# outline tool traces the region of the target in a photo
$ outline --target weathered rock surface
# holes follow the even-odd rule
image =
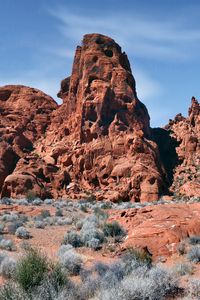
[[[20,171],[20,176],[17,172],[16,164],[18,163],[30,154],[34,149],[34,143],[42,136],[44,137],[47,128],[50,121],[51,113],[57,106],[56,102],[53,99],[37,89],[30,88],[23,86],[9,85],[11,86],[0,87],[0,190],[3,196],[7,194],[9,178],[12,179],[12,194],[11,191],[7,195],[17,196],[20,184],[22,191],[22,195],[26,193],[29,186],[20,183],[22,177],[28,177],[30,171],[26,164],[24,170]],[[9,175],[13,177],[6,177]]]
[[[172,185],[171,190],[178,195],[195,196],[200,196],[200,105],[196,99],[193,96],[191,102],[191,106],[189,109],[187,118],[185,118],[180,114],[176,116],[174,120],[170,120],[169,125],[165,127],[171,132],[171,136],[178,141],[179,145],[176,150],[180,164],[174,169],[174,176]]]
[[[70,182],[68,190],[64,182],[59,195],[68,194],[74,196],[82,191],[95,193],[99,200],[102,196],[113,201],[118,201],[119,199],[137,201],[148,201],[157,200],[166,188],[165,181],[165,172],[159,159],[159,155],[156,143],[151,138],[151,130],[149,124],[149,117],[146,107],[137,98],[135,83],[127,56],[121,50],[120,46],[112,39],[98,34],[85,35],[81,47],[77,47],[71,76],[63,80],[61,84],[61,89],[58,95],[63,99],[63,103],[53,114],[52,122],[49,128],[46,139],[40,143],[40,157],[47,157],[54,160],[57,166],[68,173]],[[49,144],[54,145],[49,148]]]
[[[110,221],[117,220],[127,231],[127,236],[121,248],[122,251],[127,248],[134,247],[147,250],[155,257],[162,256],[169,256],[177,252],[177,247],[181,241],[193,236],[200,236],[200,203],[186,204],[180,203],[178,204],[162,204],[136,209],[132,209],[116,211],[112,211],[111,214]]]
[[[168,193],[168,187],[173,183],[173,172],[175,168],[175,179],[180,173],[179,168],[192,167],[190,151],[198,168],[199,108],[198,103],[194,101],[188,120],[179,115],[166,129],[151,129],[149,123],[149,116],[145,105],[141,103],[137,97],[135,82],[127,56],[111,38],[98,34],[84,35],[82,45],[77,47],[73,65],[72,74],[61,82],[61,89],[57,96],[63,99],[63,104],[58,106],[52,98],[37,90],[22,86],[7,86],[0,88],[0,192],[2,197],[22,197],[30,191],[43,198],[47,197],[80,198],[93,194],[100,200],[105,199],[113,201],[139,201],[144,202],[156,200],[162,195]],[[191,180],[197,192],[198,180]],[[190,190],[187,186],[183,186],[181,191]]]

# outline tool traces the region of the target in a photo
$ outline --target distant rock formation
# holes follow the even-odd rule
[[[0,87],[0,189],[2,196],[6,195],[14,197],[24,195],[27,191],[32,189],[32,174],[29,174],[30,171],[27,163],[34,154],[35,143],[40,137],[44,135],[47,128],[50,123],[51,114],[53,110],[57,108],[56,102],[50,97],[46,95],[39,90],[23,86],[9,85],[11,86]],[[20,161],[24,161],[25,167],[23,171],[18,173],[18,164]],[[30,180],[27,178],[31,177]]]
[[[149,116],[145,105],[141,103],[137,97],[135,82],[127,56],[113,39],[99,34],[89,34],[84,36],[82,46],[77,46],[73,65],[72,74],[61,82],[61,89],[58,95],[64,102],[59,107],[52,98],[37,90],[21,86],[7,86],[0,88],[0,129],[1,135],[0,146],[0,189],[1,197],[18,197],[26,196],[30,192],[42,198],[50,197],[55,198],[80,198],[94,195],[98,200],[107,199],[113,201],[139,201],[143,202],[157,200],[162,195],[168,193],[168,189],[173,180],[173,169],[178,170],[181,158],[179,153],[181,145],[176,148],[182,142],[177,123],[186,122],[182,116],[178,116],[178,121],[171,121],[167,129],[151,129],[149,123]],[[189,124],[196,128],[197,116],[199,110],[198,103],[191,108]],[[170,153],[170,157],[166,159],[166,153]],[[199,131],[195,133],[198,139]],[[174,131],[171,137],[170,131]],[[193,149],[196,154],[197,148]]]
[[[174,120],[170,120],[169,124],[165,128],[171,132],[171,136],[179,142],[179,145],[176,150],[180,164],[174,169],[173,185],[172,183],[171,190],[177,195],[196,196],[200,196],[200,105],[196,99],[193,96],[191,102],[191,106],[189,109],[187,118],[185,118],[180,114],[177,115]]]

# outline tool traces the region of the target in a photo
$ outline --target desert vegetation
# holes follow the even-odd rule
[[[141,299],[163,299],[167,296],[179,293],[178,281],[172,272],[159,266],[154,266],[149,257],[134,250],[130,251],[112,264],[96,263],[89,268],[85,267],[80,254],[77,254],[75,249],[71,247],[62,246],[58,254],[59,262],[51,262],[41,251],[31,248],[27,249],[21,258],[17,261],[11,260],[5,255],[1,260],[1,274],[7,278],[7,282],[0,290],[0,299],[44,299],[48,300],[53,299],[93,299],[123,299]],[[72,275],[79,276],[80,280],[78,282],[73,280]]]
[[[0,286],[0,300],[37,300],[62,300],[66,299],[77,300],[120,300],[139,299],[143,300],[182,299],[194,299],[200,295],[200,281],[193,276],[200,260],[199,236],[192,236],[180,242],[177,248],[177,254],[180,260],[172,266],[168,266],[160,259],[152,260],[152,255],[147,251],[130,247],[121,252],[120,248],[127,237],[127,231],[119,222],[110,220],[110,211],[120,211],[123,216],[127,207],[139,210],[153,205],[168,205],[167,201],[160,200],[156,203],[122,203],[98,202],[94,200],[70,201],[56,201],[35,199],[34,203],[25,199],[15,201],[8,199],[7,210],[3,210],[0,214],[1,225],[0,230],[0,276],[2,280]],[[37,235],[42,236],[53,229],[54,235],[60,235],[60,242],[56,245],[56,249],[50,257],[48,247],[43,247],[43,240],[40,241],[40,245],[34,244]],[[182,285],[182,278],[187,278],[187,286]],[[18,210],[8,210],[17,203]],[[37,211],[37,214],[31,213],[33,208]],[[18,212],[21,206],[22,211]]]

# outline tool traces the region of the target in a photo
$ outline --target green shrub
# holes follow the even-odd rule
[[[107,201],[107,202],[102,203],[101,206],[102,209],[111,209],[112,207],[112,203]]]
[[[48,211],[50,210],[42,210],[40,214],[41,218],[44,219],[51,216],[50,212]]]
[[[59,291],[61,287],[62,287],[67,283],[67,279],[66,275],[63,270],[60,264],[56,263],[57,264],[51,264],[50,268],[51,268],[50,272],[47,275],[44,280],[46,283],[46,281],[50,282],[52,286],[53,286],[57,293]]]
[[[150,254],[148,252],[141,249],[137,249],[131,248],[127,250],[127,252],[122,256],[122,260],[124,264],[125,262],[127,274],[137,268],[142,266],[151,267],[152,263],[152,258]]]
[[[64,216],[63,215],[63,210],[61,208],[57,208],[55,215],[55,216],[60,217]]]
[[[68,231],[64,236],[64,240],[63,242],[65,245],[68,244],[72,245],[74,247],[79,247],[83,246],[83,244],[81,240],[81,238],[79,234],[72,230],[70,231]]]
[[[46,257],[37,250],[32,248],[29,248],[25,256],[21,258],[17,264],[16,268],[15,277],[16,282],[24,289],[22,290],[28,291],[40,284],[40,283],[44,278],[47,273],[48,269],[48,262]]]
[[[108,223],[109,222],[104,223],[103,227],[103,231],[105,235],[105,236],[109,237],[108,236],[114,237],[119,236],[123,236],[125,235],[125,231],[124,230],[119,224],[117,221],[112,222]]]
[[[26,194],[26,198],[29,203],[33,202],[37,197],[37,196],[36,192],[32,190],[28,190]]]
[[[94,209],[94,213],[99,220],[106,220],[108,217],[108,213],[107,213],[100,208],[99,207],[95,207]]]
[[[81,204],[80,209],[81,211],[87,213],[88,212],[88,208],[86,204]]]

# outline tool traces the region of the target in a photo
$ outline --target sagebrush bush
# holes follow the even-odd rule
[[[80,272],[83,264],[81,256],[76,252],[72,249],[65,252],[64,253],[64,254],[59,256],[59,260],[61,264],[67,271],[70,275],[78,275]]]
[[[113,203],[111,202],[107,202],[109,201],[101,203],[100,208],[103,209],[111,209],[113,205]]]
[[[5,228],[4,224],[0,224],[0,233],[1,235],[4,231],[4,227]]]
[[[105,289],[101,289],[99,299],[104,300],[131,300],[129,299],[136,300],[138,299],[143,300],[163,300],[167,298],[165,297],[173,296],[177,293],[178,289],[178,285],[177,281],[171,273],[166,270],[159,268],[153,268],[148,271],[145,268],[143,273],[142,268],[140,273],[134,272],[127,276],[120,282],[119,281],[113,284],[113,281],[109,286],[109,280],[107,277],[107,285]]]
[[[16,267],[16,262],[13,258],[7,257],[5,257],[1,263],[0,268],[0,273],[3,277],[7,278],[11,278],[13,275],[15,271]]]
[[[51,300],[58,299],[59,292],[63,289],[66,288],[70,288],[69,280],[59,264],[54,264],[50,266],[50,270],[44,278],[42,282],[40,284],[35,290],[34,295],[34,299],[36,300],[40,299],[47,300]]]
[[[97,250],[101,247],[101,241],[99,239],[95,238],[91,238],[88,242],[87,240],[86,246],[92,249]]]
[[[100,208],[99,207],[95,207],[94,209],[94,213],[97,217],[99,220],[106,220],[108,217],[108,213],[104,211]]]
[[[42,229],[46,228],[45,227],[45,223],[42,221],[36,221],[35,224],[35,228]]]
[[[21,200],[16,200],[16,201],[18,205],[26,206],[30,203],[25,199],[19,199]]]
[[[190,244],[193,245],[200,244],[200,236],[193,236],[188,239]]]
[[[74,221],[70,218],[68,218],[58,217],[57,221],[57,225],[63,226],[64,225],[71,225],[73,222]]]
[[[74,247],[81,247],[82,245],[82,241],[80,235],[74,231],[69,231],[64,235],[64,239],[63,243],[66,244],[70,244]]]
[[[21,286],[23,290],[28,291],[35,287],[39,285],[44,278],[48,271],[48,262],[46,257],[39,251],[35,249],[31,248],[29,248],[24,256],[17,262],[15,274],[15,281]]]
[[[88,211],[88,205],[86,204],[81,204],[80,206],[80,210],[85,213],[89,212]]]
[[[57,253],[58,258],[59,257],[62,257],[63,254],[69,250],[73,249],[73,246],[71,244],[67,244],[65,245],[61,245]]]
[[[32,205],[39,206],[43,204],[41,203],[43,203],[41,199],[37,198],[32,201]]]
[[[53,204],[53,200],[51,199],[45,199],[44,202],[44,204],[48,205],[52,205]]]
[[[0,242],[0,249],[11,251],[15,250],[15,247],[13,241],[8,239],[1,239]]]
[[[200,280],[196,279],[192,279],[194,280],[191,280],[188,286],[187,291],[187,295],[189,298],[190,299],[200,299]]]
[[[88,277],[86,281],[85,281],[79,286],[78,295],[79,299],[96,299],[96,300],[98,299],[93,297],[95,296],[97,290],[99,289],[100,285],[100,283],[98,279],[96,278]]]
[[[30,243],[26,240],[22,240],[22,242],[20,244],[21,249],[25,250],[26,251],[30,249],[31,247]]]
[[[120,282],[124,277],[126,274],[126,269],[124,265],[121,261],[119,261],[110,265],[99,262],[95,264],[94,268],[95,272],[99,275],[99,279],[101,283],[101,285],[103,289],[110,288],[114,286]]]
[[[9,198],[5,197],[3,197],[0,201],[1,204],[7,205],[11,205],[13,202],[13,200]]]
[[[121,258],[125,268],[126,268],[126,274],[128,274],[139,267],[143,267],[144,266],[150,268],[152,263],[152,258],[150,254],[145,251],[138,249],[130,248]]]
[[[94,271],[97,272],[98,275],[100,276],[104,276],[105,274],[109,269],[109,265],[106,264],[101,262],[98,262],[94,264]]]
[[[181,255],[183,255],[187,253],[187,246],[185,241],[181,241],[178,246],[177,249],[178,253]]]
[[[45,217],[45,222],[46,224],[51,226],[55,225],[56,221],[56,218],[54,217],[47,217],[46,219]]]
[[[30,297],[18,286],[14,283],[12,282],[10,282],[6,284],[5,285],[0,287],[0,300],[30,300]]]
[[[83,244],[87,247],[90,247],[92,239],[94,241],[95,238],[97,244],[97,240],[99,241],[98,244],[99,244],[98,246],[105,241],[104,233],[99,229],[94,227],[89,229],[85,229],[85,227],[83,226],[80,232],[81,239]]]
[[[189,251],[187,255],[187,258],[191,261],[195,263],[196,263],[200,262],[200,247],[198,246],[193,246]]]
[[[40,218],[41,216],[41,220],[43,219],[47,219],[46,218],[51,216],[51,215],[49,210],[42,210],[39,216]]]
[[[82,228],[83,224],[83,220],[77,220],[75,224],[76,229],[79,230]]]
[[[31,238],[31,236],[29,232],[25,227],[21,226],[22,227],[18,227],[15,233],[16,236],[21,239],[27,239]]]
[[[0,254],[0,267],[2,262],[7,256],[7,253],[5,251],[1,251]]]
[[[5,214],[1,217],[2,221],[7,222],[13,222],[18,220],[18,215],[13,213],[11,214],[7,213]]]
[[[61,208],[57,208],[55,215],[59,217],[62,217],[63,215],[63,210]]]
[[[8,225],[7,226],[8,233],[12,234],[16,234],[15,233],[17,229],[18,228],[23,226],[23,222],[20,221],[16,221]]]
[[[115,222],[106,222],[103,227],[103,231],[105,235],[105,236],[110,237],[108,236],[114,237],[119,236],[123,236],[125,235],[125,231],[124,230],[119,224],[117,221],[113,221]]]
[[[83,230],[89,230],[93,228],[98,228],[100,224],[99,225],[99,221],[97,217],[98,216],[92,215],[89,216],[83,219],[82,231]]]
[[[193,272],[193,268],[191,264],[183,263],[178,263],[180,264],[176,264],[175,268],[175,272],[179,274],[177,275],[183,276],[189,274],[191,275]]]

